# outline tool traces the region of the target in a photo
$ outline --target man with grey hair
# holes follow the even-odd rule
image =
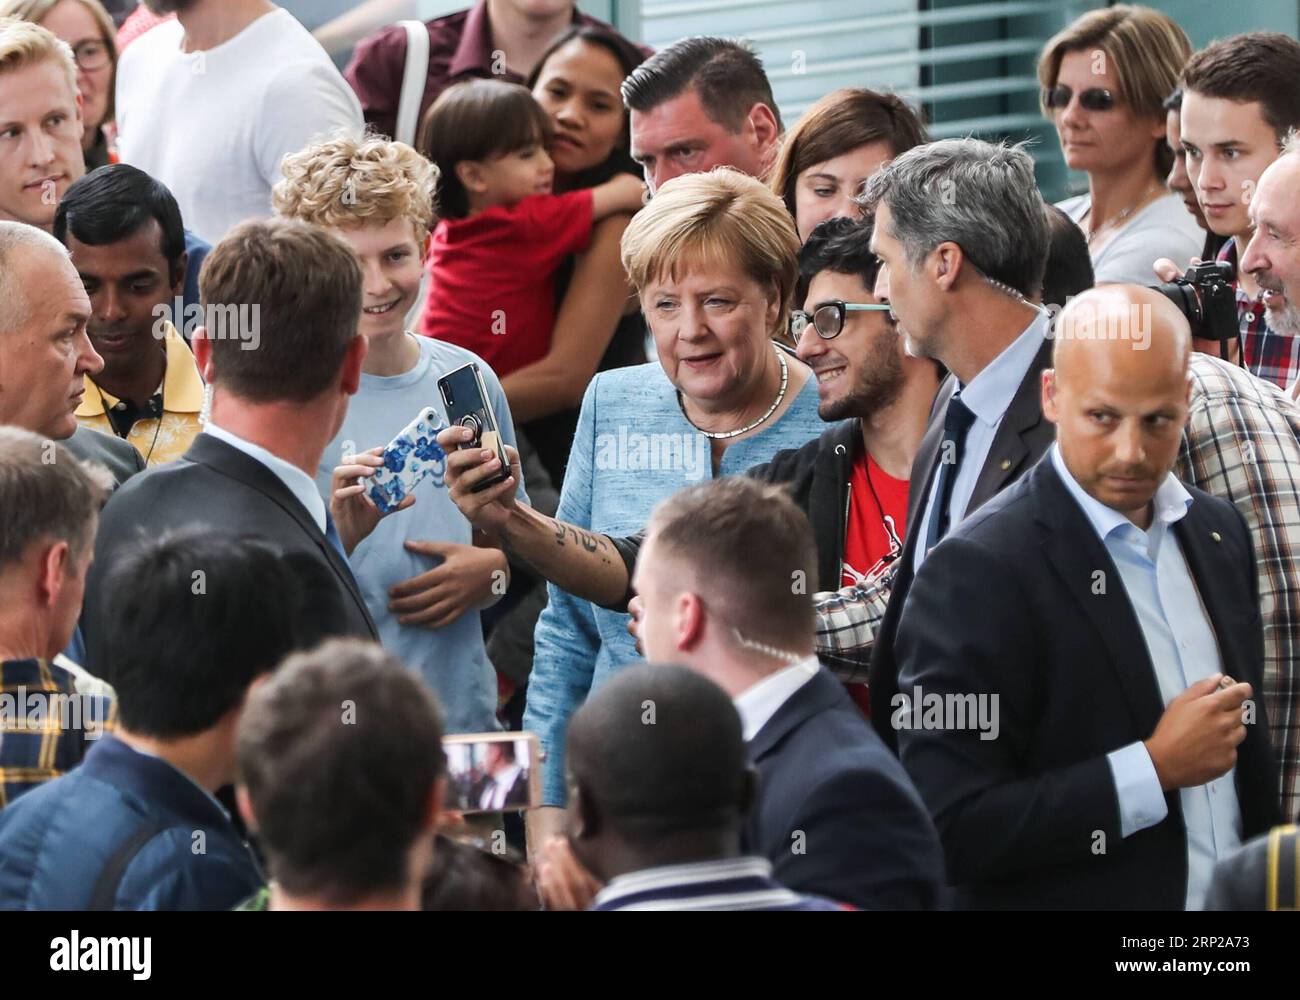
[[[112,483],[105,471],[74,458],[68,449],[27,430],[2,425],[0,432],[0,539],[0,809],[25,792],[75,767],[112,719],[112,699],[79,690],[79,676],[53,660],[68,643],[80,611],[87,572],[91,561],[99,509]]]
[[[1053,441],[1053,428],[1043,418],[1038,390],[1039,374],[1050,364],[1049,314],[1031,302],[1040,292],[1049,243],[1044,203],[1036,185],[1032,158],[1020,147],[965,138],[939,141],[905,152],[870,179],[860,201],[864,211],[876,214],[871,247],[881,261],[874,296],[890,306],[909,353],[941,361],[952,373],[940,389],[912,471],[906,539],[873,650],[869,678],[873,723],[890,747],[898,745],[889,707],[898,685],[893,643],[912,580],[930,550],[958,523],[1030,469]]]
[[[1271,163],[1261,176],[1248,208],[1254,231],[1241,260],[1241,270],[1253,276],[1263,293],[1269,328],[1287,336],[1300,337],[1300,234],[1300,201],[1296,196],[1300,189],[1300,134],[1293,129],[1284,144],[1282,155]],[[1300,378],[1288,387],[1294,396],[1300,390]]]
[[[43,230],[22,223],[0,220],[0,424],[15,425],[52,440],[64,441],[74,456],[99,462],[110,470],[119,484],[144,467],[140,454],[126,441],[78,426],[74,413],[85,391],[84,376],[100,372],[104,363],[89,341],[86,327],[92,311],[82,282],[63,245]]]

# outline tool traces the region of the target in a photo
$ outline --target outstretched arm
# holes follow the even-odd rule
[[[497,472],[499,464],[492,450],[458,450],[459,445],[473,437],[469,429],[457,426],[442,431],[437,439],[447,454],[446,481],[451,499],[475,528],[501,540],[505,548],[558,588],[601,605],[616,605],[626,596],[630,578],[624,560],[609,537],[543,515],[529,506],[516,501],[515,490],[519,475],[518,452],[506,446],[512,474],[504,481],[475,493],[472,487]]]

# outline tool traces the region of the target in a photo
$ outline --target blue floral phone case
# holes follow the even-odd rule
[[[385,449],[382,456],[384,464],[370,480],[366,494],[383,514],[391,513],[426,477],[433,477],[436,485],[442,487],[447,457],[436,441],[436,435],[447,426],[438,421],[437,411],[432,407],[426,407]]]

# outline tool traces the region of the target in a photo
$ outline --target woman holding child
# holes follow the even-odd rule
[[[557,485],[564,471],[582,392],[598,369],[643,361],[644,328],[630,299],[618,254],[619,238],[641,200],[640,170],[627,154],[627,122],[617,88],[642,57],[638,49],[600,28],[575,28],[558,38],[540,60],[527,89],[497,81],[472,81],[450,87],[427,113],[421,133],[421,150],[440,167],[439,208],[441,218],[430,257],[431,287],[420,331],[453,342],[479,353],[498,372],[519,424]]]

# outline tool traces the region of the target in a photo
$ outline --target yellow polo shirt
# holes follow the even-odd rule
[[[135,422],[126,438],[152,466],[171,461],[182,456],[202,428],[199,418],[203,403],[204,384],[191,350],[171,323],[167,323],[165,339],[166,368],[161,388],[163,405],[161,418],[142,418]],[[75,412],[79,424],[112,435],[114,430],[105,408],[115,407],[121,400],[97,385],[89,376],[85,376],[85,396]]]

